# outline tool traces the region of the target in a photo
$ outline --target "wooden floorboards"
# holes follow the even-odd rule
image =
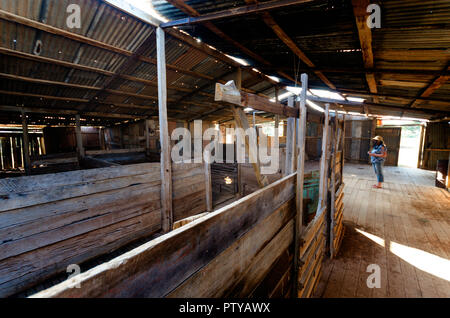
[[[450,297],[450,192],[434,187],[434,173],[416,169],[393,167],[385,167],[385,189],[372,189],[376,179],[369,165],[346,165],[344,173],[345,190],[344,205],[344,221],[346,232],[340,251],[336,259],[325,262],[324,272],[314,297]],[[378,264],[381,270],[381,288],[368,288],[366,281],[370,273],[366,271],[369,264]]]

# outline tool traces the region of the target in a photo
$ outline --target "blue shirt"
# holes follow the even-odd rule
[[[387,151],[387,147],[385,145],[381,144],[382,145],[378,145],[374,146],[371,152],[371,153],[378,154],[382,154],[382,153]],[[371,163],[373,163],[384,162],[386,158],[378,157],[371,156]]]

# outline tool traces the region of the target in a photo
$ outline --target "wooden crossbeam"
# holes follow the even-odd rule
[[[126,56],[132,56],[133,52],[99,41],[42,23],[8,12],[4,10],[0,10],[0,19],[16,23],[52,34],[60,36],[85,44]],[[171,36],[179,40],[188,44],[192,47],[206,54],[216,58],[229,65],[237,67],[241,64],[222,53],[209,47],[203,43],[199,43],[191,37],[174,29],[170,29],[167,33]],[[194,77],[200,77],[209,80],[213,80],[214,78],[210,76],[178,67],[173,65],[167,65],[167,70],[176,71]],[[156,65],[157,61],[153,58],[144,56],[137,57],[140,61]],[[260,77],[265,80],[269,81],[275,85],[278,83],[265,76],[252,70],[249,72],[254,76]]]
[[[258,158],[258,150],[251,147],[250,143],[244,135],[245,141],[245,147],[247,152],[249,156],[250,161],[254,170],[257,182],[259,187],[262,188],[270,184],[266,176],[261,175],[261,171],[260,162]],[[239,107],[232,107],[233,112],[236,125],[237,128],[241,128],[244,132],[251,128],[249,124],[247,117],[243,109]],[[255,133],[256,135],[256,130]]]
[[[229,36],[217,27],[210,21],[205,21],[202,25],[209,29],[210,31],[239,49],[239,50],[259,63],[266,66],[271,66],[271,63],[259,55],[255,53],[240,43]],[[200,13],[190,6],[181,0],[168,0],[168,2],[186,14],[192,17],[199,17]],[[295,83],[295,79],[290,76],[284,72],[280,71],[276,71],[279,75]],[[264,79],[269,81],[275,85],[279,84],[266,76],[260,74]],[[259,73],[254,71],[252,67],[251,69],[247,69],[254,75],[258,75]],[[172,34],[173,30],[169,30],[169,34]],[[196,44],[201,46],[204,43],[199,43],[201,44]],[[191,45],[195,45],[195,43],[191,43]],[[239,67],[241,65],[236,65]]]
[[[445,75],[450,75],[449,71],[444,71],[444,72],[432,70],[414,69],[402,69],[380,68],[375,68],[377,67],[367,69],[355,66],[349,67],[343,67],[337,66],[332,68],[316,66],[317,67],[307,67],[309,68],[301,67],[296,70],[302,72],[316,72],[331,73],[364,74],[367,72],[371,73],[380,74],[387,74],[410,75],[436,76]],[[262,71],[273,71],[277,70],[290,71],[293,69],[291,67],[283,66],[261,66]],[[252,66],[243,66],[243,68],[252,68]]]
[[[422,109],[416,108],[412,110],[405,107],[394,106],[385,104],[381,104],[366,102],[362,103],[340,100],[325,98],[313,96],[308,96],[308,100],[315,102],[326,103],[346,105],[361,108],[361,112],[362,111],[366,112],[365,108],[367,107],[369,111],[373,108],[376,108],[389,111],[389,110],[396,111],[409,111],[418,113],[423,114],[427,114],[429,115],[439,113],[443,114],[447,112],[443,111],[439,111],[427,109]]]
[[[311,68],[315,68],[316,66],[287,34],[278,24],[273,18],[269,12],[265,12],[261,15],[263,20],[285,44],[285,45],[289,47],[294,54],[302,61]],[[329,87],[334,90],[336,90],[336,86],[320,71],[314,71],[315,74]],[[247,3],[252,2],[259,3],[254,0],[246,0]]]
[[[168,23],[162,23],[160,27],[166,28],[206,22],[230,17],[234,17],[242,15],[255,13],[288,6],[310,2],[313,0],[275,0],[273,1],[265,2],[260,4],[250,5],[230,9],[203,15],[195,17],[190,17],[182,19],[166,22]],[[180,7],[186,8],[189,7],[185,2],[179,0],[175,1],[172,0],[172,2],[184,3]]]
[[[225,90],[222,84],[217,83],[216,86],[215,101],[225,102],[229,103],[245,108],[249,107],[258,110],[270,113],[287,117],[298,117],[298,109],[286,106],[280,103],[270,101],[269,99],[253,94],[245,92],[241,90],[237,90],[233,92]]]
[[[372,69],[374,66],[374,61],[372,45],[372,34],[371,30],[367,24],[367,18],[369,15],[367,12],[367,8],[371,2],[368,0],[352,0],[353,9],[362,51],[363,62],[366,69]],[[366,72],[366,79],[369,89],[371,93],[377,93],[378,91],[376,83],[375,75],[370,72]],[[374,97],[375,102],[378,102],[378,98]]]
[[[21,113],[22,111],[26,113],[48,114],[55,115],[75,115],[79,113],[85,116],[92,117],[109,118],[132,119],[144,119],[145,116],[132,115],[126,114],[110,113],[96,112],[80,112],[79,110],[67,109],[57,109],[34,107],[22,107],[16,106],[0,105],[0,112],[17,112]]]
[[[441,75],[437,77],[428,85],[423,90],[416,99],[414,99],[410,106],[412,108],[418,107],[420,104],[420,100],[419,98],[425,98],[430,96],[438,89],[448,81],[450,77],[449,75]],[[443,73],[448,71],[450,67],[447,65],[442,72],[444,72]]]

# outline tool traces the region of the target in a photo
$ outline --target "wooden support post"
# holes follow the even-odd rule
[[[104,150],[106,149],[105,142],[105,129],[103,128],[99,128],[99,146],[100,150]]]
[[[280,119],[279,115],[277,115],[275,116],[274,131],[274,140],[275,138],[274,143],[275,141],[276,139],[277,141],[276,145],[279,145],[279,127]]]
[[[206,158],[208,158],[208,161],[205,160],[205,175],[206,195],[206,211],[208,212],[212,212],[213,210],[213,204],[212,185],[211,164],[211,157],[209,152],[206,153]]]
[[[449,153],[449,157],[448,162],[449,160],[447,173],[446,184],[446,188],[449,189],[450,187],[450,155]]]
[[[342,182],[344,182],[344,173],[345,155],[345,147],[346,121],[346,115],[343,115],[343,124],[341,138],[342,138],[341,143],[341,148],[342,152],[341,156],[341,167],[340,165],[341,170],[341,172],[340,170]]]
[[[423,125],[422,124],[420,131],[421,129],[420,138],[419,151],[418,155],[417,168],[421,168],[422,167],[422,163],[424,148],[424,132],[425,130]]]
[[[296,151],[297,163],[296,195],[296,211],[294,235],[294,247],[295,245],[294,266],[294,295],[298,295],[298,282],[299,260],[299,250],[301,246],[300,241],[303,231],[303,218],[304,220],[303,211],[303,200],[304,178],[304,172],[305,154],[307,115],[306,100],[308,88],[308,75],[303,73],[301,77],[302,85],[302,90],[300,99],[299,116],[299,125],[297,143],[295,147]]]
[[[242,69],[239,67],[238,67],[236,72],[235,79],[234,78],[235,84],[237,89],[240,90],[242,89]]]
[[[294,173],[294,168],[295,164],[294,159],[295,155],[296,125],[296,118],[289,117],[287,121],[287,125],[286,146],[286,155],[285,172],[285,176],[289,175]],[[294,107],[294,97],[288,97],[288,107]]]
[[[29,140],[28,127],[26,115],[23,111],[22,113],[22,118],[23,138],[23,143],[22,143],[24,159],[24,166],[26,174],[29,175],[31,174],[31,163],[29,145]]]
[[[251,149],[250,144],[248,139],[244,135],[246,150],[253,167],[259,187],[262,188],[269,184],[267,177],[261,175],[260,164],[258,156],[258,149]],[[237,128],[241,128],[244,132],[251,128],[249,124],[247,117],[243,109],[239,107],[234,107],[232,108]]]
[[[168,232],[172,230],[173,226],[172,186],[172,175],[170,143],[168,132],[167,105],[167,91],[166,68],[165,43],[165,35],[163,30],[159,26],[156,33],[157,43],[157,58],[158,80],[158,92],[159,114],[160,137],[161,151],[161,196],[162,218],[162,228],[163,232]]]
[[[76,114],[76,135],[77,147],[77,151],[78,159],[80,160],[84,158],[85,156],[85,150],[84,150],[82,134],[81,127],[81,119],[79,114]]]
[[[336,253],[334,245],[334,238],[335,240],[334,232],[336,224],[335,223],[335,204],[336,188],[335,186],[336,182],[335,178],[336,174],[335,170],[338,146],[340,142],[340,132],[338,128],[339,122],[336,112],[333,123],[334,121],[334,132],[331,137],[332,144],[331,165],[330,170],[331,174],[330,178],[331,180],[330,191],[329,207],[329,215],[327,227],[328,228],[327,233],[329,233],[329,248],[331,257],[334,258]]]
[[[145,134],[144,132],[146,143],[146,147],[145,145],[146,151],[146,155],[149,156],[150,154],[150,136],[149,134],[150,124],[148,119],[145,120],[145,126],[144,124],[145,130]]]
[[[328,150],[328,146],[329,140],[328,142],[329,130],[329,109],[330,105],[326,104],[324,124],[323,130],[322,149],[322,153],[320,165],[320,172],[319,195],[319,200],[318,211],[320,211],[322,207],[326,204],[326,199],[327,171],[326,167],[327,167]]]
[[[240,198],[244,196],[244,186],[242,178],[242,165],[241,163],[237,163],[237,173],[238,193],[238,197]],[[242,70],[239,66],[234,77],[235,84],[237,89],[240,90],[242,89]],[[237,107],[232,105],[233,109],[233,113],[237,112]],[[238,124],[235,117],[235,129],[239,128]],[[236,141],[236,152],[237,150],[237,139]]]
[[[280,117],[277,113],[277,115],[275,115],[275,119],[274,134],[274,138],[275,138],[277,142],[276,145],[279,145],[279,127]],[[277,85],[275,88],[275,100],[277,104],[279,101],[279,89]],[[274,141],[275,143],[275,140]]]

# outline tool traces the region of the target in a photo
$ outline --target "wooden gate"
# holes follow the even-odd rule
[[[388,155],[385,162],[385,166],[398,166],[399,153],[401,136],[401,128],[396,127],[394,128],[378,128],[375,130],[375,134],[383,137],[388,150]]]

